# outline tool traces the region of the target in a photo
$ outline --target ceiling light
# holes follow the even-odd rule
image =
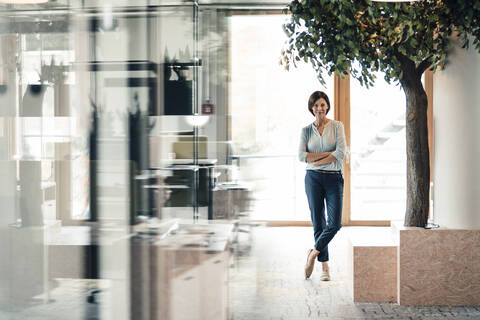
[[[209,116],[207,115],[193,115],[191,116],[187,116],[185,119],[188,124],[192,126],[202,127],[203,126],[208,122],[209,118]]]

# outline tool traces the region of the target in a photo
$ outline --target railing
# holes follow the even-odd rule
[[[264,220],[310,220],[306,197],[304,193],[303,180],[305,169],[305,164],[298,161],[296,154],[244,154],[242,155],[233,155],[229,158],[238,166],[239,170],[238,176],[233,178],[248,183],[252,186],[252,210],[251,217],[255,219]]]

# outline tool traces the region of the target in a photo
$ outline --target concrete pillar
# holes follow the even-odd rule
[[[480,229],[480,85],[480,54],[472,47],[468,51],[461,49],[459,43],[455,43],[454,48],[449,58],[449,63],[444,70],[436,72],[434,78],[434,139],[435,143],[434,156],[434,221],[442,227],[466,229]]]

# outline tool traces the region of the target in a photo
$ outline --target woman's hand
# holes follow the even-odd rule
[[[328,164],[336,161],[337,160],[335,156],[331,155],[332,152],[331,151],[329,156],[328,154],[328,156],[317,160],[313,162],[311,163],[316,166]]]
[[[334,152],[332,151],[328,152],[316,153],[307,153],[307,155],[306,162],[309,163],[315,164],[317,162],[328,157],[329,156]]]

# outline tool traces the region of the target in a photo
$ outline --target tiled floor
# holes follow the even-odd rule
[[[347,240],[349,236],[360,238],[371,237],[383,239],[389,236],[389,228],[343,227],[329,246],[330,256],[331,282],[323,282],[319,280],[321,267],[318,263],[310,280],[304,280],[303,269],[308,248],[313,244],[311,228],[299,227],[257,228],[254,232],[254,243],[250,254],[236,259],[235,267],[231,271],[231,319],[236,320],[273,319],[393,319],[480,319],[480,307],[406,307],[388,303],[353,303],[351,290],[347,278]]]
[[[92,288],[96,288],[99,284],[99,281],[92,280],[70,279],[56,279],[53,285],[56,287],[51,290],[48,302],[45,303],[44,296],[39,295],[29,300],[22,302],[18,301],[14,304],[10,304],[0,303],[0,320],[96,320],[96,315],[98,311],[96,304],[91,304],[86,302],[87,295],[90,293]]]
[[[347,237],[364,239],[370,237],[380,241],[389,237],[389,228],[372,228],[346,227],[342,228],[330,245],[330,265],[332,281],[323,283],[319,278],[321,266],[317,265],[311,279],[306,281],[302,273],[308,247],[312,246],[312,229],[304,227],[281,227],[273,228],[257,227],[253,233],[253,245],[249,254],[235,258],[233,266],[230,270],[230,320],[251,320],[282,319],[288,320],[307,319],[423,319],[480,319],[480,307],[405,307],[387,303],[353,303],[347,270]],[[58,279],[57,287],[51,291],[51,302],[43,304],[40,296],[26,305],[17,306],[9,305],[0,305],[0,320],[97,320],[97,305],[88,304],[85,300],[90,288],[99,286],[98,281]]]

